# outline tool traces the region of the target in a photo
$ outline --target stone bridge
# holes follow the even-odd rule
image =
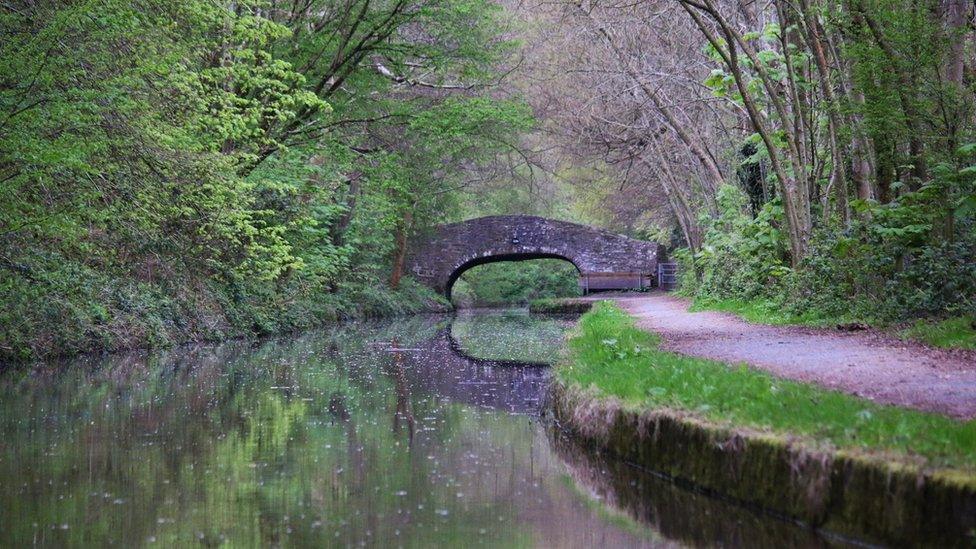
[[[659,244],[637,240],[600,229],[578,224],[532,216],[513,215],[484,217],[436,227],[411,242],[406,267],[410,275],[449,298],[456,279],[467,269],[486,263],[547,258],[563,259],[573,264],[580,273],[580,284],[583,291],[615,289],[641,289],[653,286],[658,262],[664,251]]]

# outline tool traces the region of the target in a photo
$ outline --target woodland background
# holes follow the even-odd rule
[[[667,244],[684,266],[683,291],[701,302],[748,302],[797,320],[863,321],[879,325],[948,318],[971,323],[976,307],[976,111],[976,36],[972,3],[959,0],[653,0],[628,2],[477,0],[82,0],[78,1],[7,0],[0,7],[0,361],[27,360],[96,349],[114,349],[300,330],[343,318],[406,313],[445,307],[445,302],[403,275],[408,238],[438,223],[491,214],[527,213],[591,224]],[[575,270],[528,262],[487,266],[465,275],[456,299],[466,303],[497,304],[574,291]]]

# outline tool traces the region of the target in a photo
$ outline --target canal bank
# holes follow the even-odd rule
[[[616,417],[620,454],[593,433],[552,430],[551,417],[540,417],[551,375],[540,363],[558,361],[571,320],[518,313],[481,311],[450,316],[418,316],[390,321],[345,323],[298,337],[173,349],[164,353],[86,357],[70,363],[39,365],[0,371],[0,435],[0,484],[11,487],[0,496],[0,545],[143,544],[231,543],[237,545],[453,545],[480,541],[490,546],[593,547],[666,547],[683,545],[830,546],[847,541],[785,519],[789,515],[689,482],[626,457],[623,450],[649,430],[646,419],[634,432],[621,415]],[[670,457],[700,469],[709,464],[709,438],[695,447],[681,439],[689,433],[664,426],[655,431],[663,448],[685,448]],[[711,473],[745,492],[764,489],[762,475],[717,467]],[[613,411],[570,401],[559,409]],[[571,418],[558,416],[565,429]],[[594,459],[594,447],[605,451]]]
[[[695,488],[845,536],[882,543],[971,546],[976,525],[975,424],[924,413],[880,406],[865,400],[777,378],[745,368],[730,368],[723,364],[686,358],[657,350],[658,340],[638,328],[626,314],[608,304],[599,306],[581,321],[550,386],[549,409],[555,422],[590,446],[637,466],[689,484]]]

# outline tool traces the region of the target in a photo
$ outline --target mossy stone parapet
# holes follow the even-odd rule
[[[565,384],[556,377],[550,387],[548,409],[557,423],[577,435],[583,442],[633,464],[690,483],[702,490],[767,510],[840,535],[877,543],[972,547],[976,540],[976,475],[952,471],[928,471],[920,467],[828,449],[818,449],[780,436],[713,425],[688,415],[668,410],[641,411],[628,409],[612,399],[595,398],[579,388]]]

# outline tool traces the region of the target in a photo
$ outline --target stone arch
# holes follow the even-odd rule
[[[411,241],[406,266],[410,275],[448,297],[455,281],[466,270],[478,265],[501,261],[515,261],[544,258],[564,259],[577,267],[583,290],[643,288],[653,285],[658,259],[662,254],[660,245],[635,239],[588,226],[538,217],[514,215],[484,217],[437,227]]]
[[[481,255],[462,259],[463,262],[459,265],[449,274],[444,287],[444,295],[450,299],[454,284],[457,280],[465,271],[478,266],[497,262],[516,261],[523,261],[539,259],[558,259],[570,263],[582,275],[582,271],[573,259],[566,256],[544,251],[537,252],[529,252],[517,254],[497,254],[485,256]]]

